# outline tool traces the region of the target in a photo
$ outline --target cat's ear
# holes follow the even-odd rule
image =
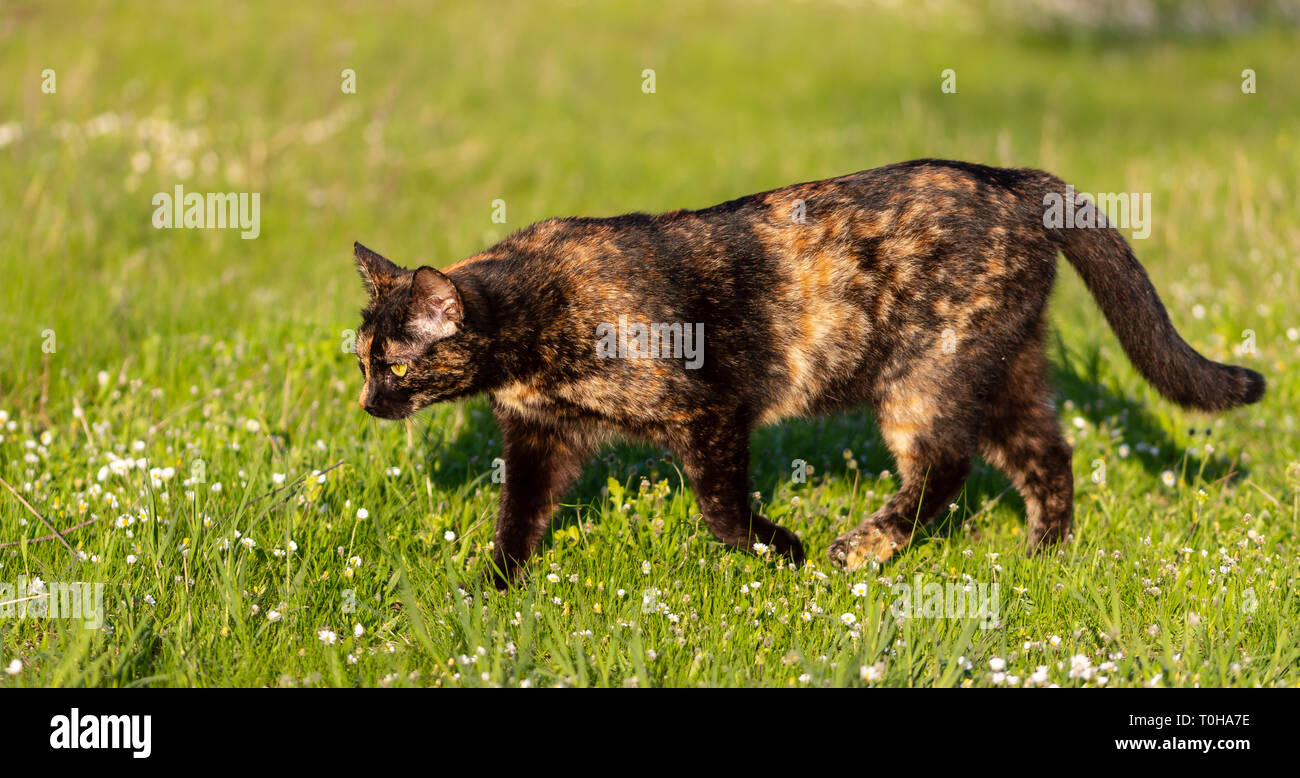
[[[464,310],[460,294],[452,280],[434,268],[423,266],[416,270],[411,283],[408,314],[408,325],[415,334],[432,339],[445,338],[455,333],[460,327],[463,320]]]
[[[387,259],[356,242],[354,246],[354,253],[358,269],[372,300],[385,294],[392,288],[405,271]]]

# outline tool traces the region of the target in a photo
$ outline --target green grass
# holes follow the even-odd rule
[[[107,619],[98,631],[65,620],[0,618],[0,665],[22,664],[2,686],[431,685],[860,685],[909,686],[994,684],[993,658],[1023,686],[1041,665],[1047,684],[1124,686],[1295,685],[1300,682],[1296,434],[1300,233],[1295,29],[1256,27],[1205,37],[1037,33],[1012,16],[960,8],[912,19],[868,4],[568,4],[416,9],[200,3],[145,7],[11,2],[0,7],[0,216],[0,475],[57,528],[95,520],[60,542],[5,489],[0,495],[1,580],[103,581]],[[813,563],[800,570],[725,550],[709,536],[677,468],[657,450],[621,446],[592,462],[520,590],[462,597],[455,583],[479,578],[495,518],[500,437],[483,400],[428,410],[407,426],[374,422],[356,407],[359,372],[343,346],[364,297],[349,256],[355,239],[407,264],[448,264],[541,217],[704,206],[739,195],[924,155],[1047,168],[1084,190],[1153,193],[1152,237],[1135,243],[1182,334],[1209,358],[1254,366],[1271,382],[1262,404],[1211,419],[1163,403],[1129,366],[1080,282],[1066,266],[1052,304],[1060,420],[1075,445],[1076,540],[1051,557],[1024,557],[1022,506],[998,473],[978,465],[954,511],[885,569],[844,574],[824,563],[827,544],[892,493],[891,463],[867,414],[786,422],[755,434],[753,480],[766,513],[802,535]],[[180,182],[190,191],[261,192],[261,237],[245,242],[230,230],[153,230],[151,196]],[[891,583],[998,583],[1001,624],[982,630],[974,619],[893,618]],[[148,459],[146,467],[97,478],[110,457]],[[956,70],[958,93],[940,93],[940,71]],[[1242,69],[1257,71],[1258,93],[1241,94]],[[356,70],[358,94],[341,93],[342,69]],[[794,459],[814,466],[806,484],[791,480]],[[56,69],[57,93],[41,93],[42,69]],[[656,93],[642,93],[642,69],[656,69]],[[507,224],[490,221],[496,198],[507,202]],[[1235,354],[1252,329],[1256,353]],[[1096,673],[1069,672],[1080,655]]]

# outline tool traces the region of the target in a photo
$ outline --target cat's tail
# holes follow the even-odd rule
[[[1165,308],[1144,269],[1121,234],[1098,214],[1096,227],[1066,227],[1046,219],[1043,224],[1088,287],[1134,367],[1166,398],[1185,407],[1217,412],[1260,400],[1265,390],[1265,379],[1258,372],[1239,366],[1227,365],[1208,360],[1186,343],[1173,326]],[[1062,206],[1069,209],[1076,194],[1055,178],[1045,191],[1044,213],[1057,202],[1046,202],[1052,192],[1063,198]]]

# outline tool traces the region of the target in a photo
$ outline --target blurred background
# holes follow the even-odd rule
[[[1153,234],[1137,248],[1171,307],[1203,307],[1202,317],[1174,316],[1193,339],[1237,340],[1236,310],[1260,306],[1259,338],[1281,338],[1296,322],[1267,307],[1296,297],[1297,98],[1298,2],[1232,2],[758,2],[729,0],[703,3],[273,3],[0,3],[0,325],[0,405],[34,407],[128,359],[157,364],[160,384],[193,367],[162,356],[216,337],[275,362],[288,344],[352,370],[337,344],[364,299],[349,257],[355,239],[407,265],[446,265],[542,217],[701,207],[753,192],[926,155],[1049,169],[1086,191],[1152,192]],[[260,192],[261,236],[243,241],[235,230],[154,230],[152,197],[179,184],[189,192]],[[1066,272],[1060,326],[1091,332],[1101,321],[1073,275]],[[47,329],[57,333],[61,369],[41,349]],[[1246,69],[1256,73],[1255,93],[1242,93]],[[492,221],[496,200],[505,201],[506,223]],[[343,91],[344,70],[355,72],[355,94]],[[940,89],[947,70],[955,74],[955,94]],[[55,72],[55,92],[43,91],[47,68]]]

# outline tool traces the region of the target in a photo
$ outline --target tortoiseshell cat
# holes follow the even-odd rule
[[[371,296],[356,343],[365,382],[359,404],[375,417],[400,420],[432,403],[488,392],[504,438],[505,475],[495,542],[496,583],[505,587],[541,542],[558,501],[602,441],[624,436],[654,441],[679,457],[710,529],[722,542],[746,550],[761,541],[798,564],[805,556],[798,537],[749,508],[749,436],[755,426],[790,416],[824,413],[864,403],[872,407],[903,484],[886,504],[832,544],[830,559],[850,569],[895,554],[960,491],[976,452],[1006,474],[1025,500],[1031,552],[1067,538],[1073,510],[1071,451],[1058,430],[1044,356],[1045,309],[1061,251],[1080,273],[1134,366],[1165,397],[1183,406],[1217,412],[1261,399],[1265,380],[1255,371],[1208,361],[1178,336],[1144,270],[1115,228],[1045,227],[1045,197],[1055,192],[1079,213],[1091,206],[1050,173],[939,160],[917,160],[744,197],[703,210],[597,218],[559,218],[537,223],[448,268],[405,270],[358,244],[354,253]],[[634,331],[632,352],[646,351],[645,328],[674,324],[702,327],[704,352],[692,366],[679,342],[652,358],[619,358],[606,336]]]

